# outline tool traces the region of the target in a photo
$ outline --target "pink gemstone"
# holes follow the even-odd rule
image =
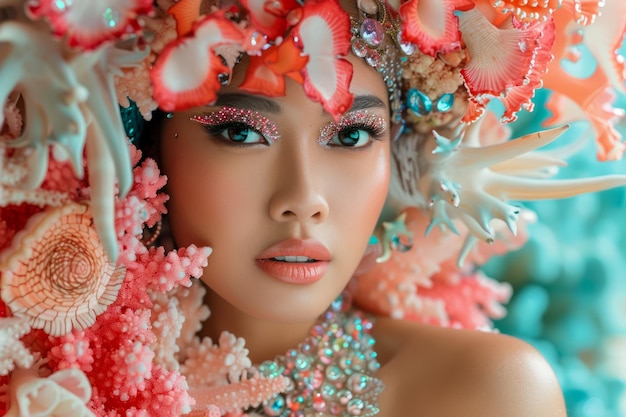
[[[361,25],[360,30],[360,35],[363,40],[369,45],[373,47],[377,47],[383,42],[385,33],[383,25],[375,19],[365,19]]]
[[[352,42],[352,50],[354,54],[358,57],[362,58],[366,56],[367,50],[367,45],[363,39],[357,38]]]

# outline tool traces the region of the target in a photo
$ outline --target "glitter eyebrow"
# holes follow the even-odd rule
[[[206,126],[226,126],[230,123],[240,124],[245,125],[258,132],[266,138],[270,144],[276,142],[280,137],[277,126],[273,123],[267,117],[255,110],[237,108],[225,106],[215,111],[205,114],[192,116],[191,120]]]
[[[331,122],[320,129],[320,135],[317,142],[325,143],[342,130],[347,127],[356,126],[362,126],[370,128],[376,132],[384,132],[387,128],[387,123],[384,117],[378,116],[367,111],[354,111],[343,116],[339,122]]]

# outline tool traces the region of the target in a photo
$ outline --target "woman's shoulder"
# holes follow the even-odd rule
[[[384,318],[380,318],[373,329],[381,365],[379,376],[387,386],[379,398],[381,416],[416,415],[445,417],[449,416],[512,417],[554,417],[566,415],[565,408],[559,385],[551,368],[539,352],[521,340],[505,335],[475,331],[450,329]]]

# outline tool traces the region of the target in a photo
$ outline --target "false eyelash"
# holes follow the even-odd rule
[[[363,129],[372,135],[372,139],[376,140],[380,140],[382,135],[387,131],[387,124],[384,118],[377,116],[365,111],[361,111],[346,115],[337,123],[333,122],[327,125],[320,130],[319,143],[325,143],[335,135],[343,131],[355,129]]]
[[[212,134],[216,134],[228,127],[239,127],[251,129],[259,133],[271,144],[278,140],[280,137],[277,126],[259,112],[249,110],[230,107],[223,107],[218,110],[207,114],[193,116],[190,120],[200,123]]]

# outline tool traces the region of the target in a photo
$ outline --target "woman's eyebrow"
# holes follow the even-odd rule
[[[388,107],[381,99],[374,95],[360,95],[355,97],[353,103],[349,111],[354,111],[370,109],[371,108],[381,107],[384,109]]]
[[[282,108],[274,101],[264,97],[238,93],[227,93],[225,94],[219,94],[217,100],[212,106],[231,107],[255,111],[262,113],[280,114]]]

